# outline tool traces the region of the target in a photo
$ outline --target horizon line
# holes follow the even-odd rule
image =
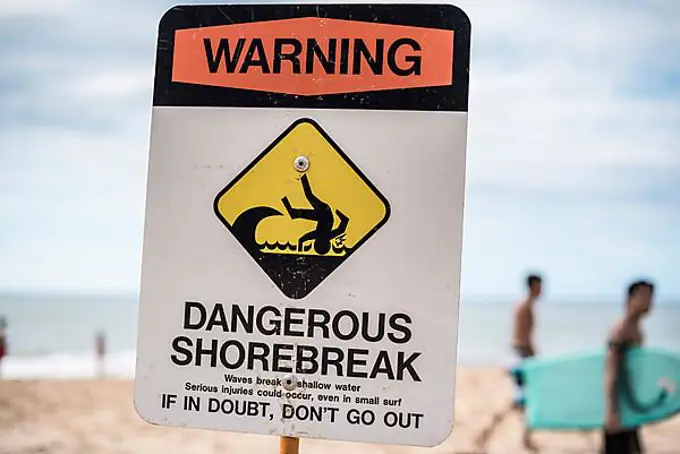
[[[122,291],[118,292],[108,291],[27,291],[5,290],[0,289],[0,298],[52,298],[59,299],[72,298],[83,299],[88,298],[109,299],[114,298],[139,299],[139,291]],[[559,294],[552,297],[546,297],[538,304],[585,304],[589,303],[606,304],[615,304],[623,301],[625,295],[601,294]],[[460,295],[461,302],[470,301],[485,304],[512,304],[522,297],[521,293],[513,295],[501,294],[476,294]],[[666,295],[661,299],[657,299],[656,304],[665,305],[680,305],[680,295]]]

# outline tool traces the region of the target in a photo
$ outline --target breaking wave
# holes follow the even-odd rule
[[[289,251],[294,252],[299,252],[296,244],[292,244],[289,242],[281,243],[277,241],[272,243],[266,241],[263,243],[258,243],[261,252],[279,252],[277,251],[285,252]],[[331,245],[332,252],[337,255],[349,253],[352,249],[343,245],[341,246]],[[312,248],[312,243],[308,243],[303,246],[302,252],[309,252]]]

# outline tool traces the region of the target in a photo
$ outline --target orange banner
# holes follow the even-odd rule
[[[454,32],[449,30],[310,17],[176,30],[175,35],[172,75],[172,81],[177,82],[300,95],[320,95],[448,85],[452,84]]]

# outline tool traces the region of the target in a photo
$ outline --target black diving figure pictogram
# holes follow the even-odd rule
[[[311,231],[305,234],[298,239],[297,251],[302,252],[304,243],[308,241],[314,241],[314,251],[320,255],[325,255],[331,250],[331,241],[335,238],[345,233],[347,229],[349,218],[336,208],[335,212],[340,220],[339,226],[333,230],[334,218],[333,212],[329,204],[324,202],[314,195],[308,179],[306,175],[302,175],[301,181],[305,195],[312,208],[293,208],[290,203],[287,197],[283,196],[282,201],[291,219],[302,219],[316,221],[316,227]]]

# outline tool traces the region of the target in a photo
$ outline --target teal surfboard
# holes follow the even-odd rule
[[[525,360],[517,372],[521,372],[525,388],[525,414],[527,426],[534,429],[570,430],[602,428],[604,422],[605,410],[604,387],[605,350],[595,352],[569,355],[552,358]],[[644,347],[629,350],[626,356],[626,380],[618,392],[621,422],[624,427],[634,427],[663,420],[680,412],[680,354]]]

